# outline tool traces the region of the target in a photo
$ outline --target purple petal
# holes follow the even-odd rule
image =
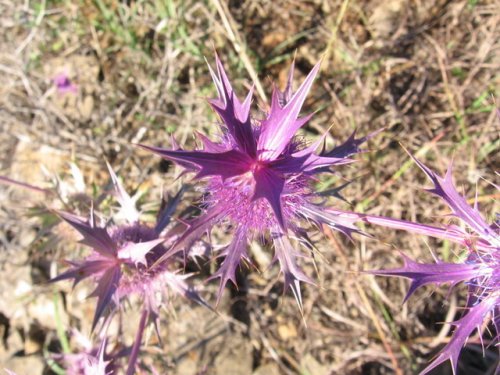
[[[235,143],[239,146],[241,150],[253,158],[256,156],[256,145],[249,114],[253,90],[251,89],[243,103],[240,103],[232,87],[221,62],[216,54],[217,76],[213,71],[209,65],[209,70],[218,92],[219,98],[210,102],[214,110],[219,114],[230,133]]]
[[[250,111],[252,99],[253,98],[254,86],[252,85],[244,101],[236,112],[239,120],[243,123],[247,122],[249,118]],[[253,145],[255,148],[255,141],[253,141]]]
[[[224,179],[243,174],[249,171],[251,161],[248,156],[236,150],[232,150],[219,153],[214,153],[203,151],[187,151],[181,150],[173,151],[160,148],[141,145],[141,147],[154,152],[166,159],[179,163],[186,163],[194,165],[198,171],[197,178],[213,175],[220,176]]]
[[[84,261],[80,263],[76,262],[69,262],[74,267],[61,274],[50,280],[50,282],[57,282],[63,280],[70,279],[74,279],[74,286],[84,279],[92,275],[96,274],[101,273],[113,266],[114,266],[115,262],[111,260],[105,259],[107,260],[96,260]]]
[[[302,313],[303,307],[300,288],[300,281],[304,282],[314,284],[311,279],[302,272],[296,263],[296,259],[299,255],[290,243],[287,236],[281,233],[275,233],[273,236],[273,241],[275,249],[275,256],[278,260],[280,264],[281,270],[284,276],[284,287],[285,291],[289,288],[291,289]]]
[[[218,86],[219,96],[219,100],[220,99],[224,100],[225,104],[227,105],[231,98],[232,99],[235,109],[234,113],[242,123],[247,122],[249,114],[252,96],[253,96],[253,85],[243,103],[240,103],[231,85],[222,63],[217,54],[215,54],[218,76],[218,80],[221,91]],[[214,80],[214,82],[218,87],[216,78],[212,71],[211,72],[212,77]]]
[[[72,226],[83,236],[82,243],[92,248],[103,256],[109,258],[116,258],[117,251],[116,246],[112,239],[110,237],[106,229],[92,226],[84,219],[69,213],[61,211],[56,211],[57,214],[64,220]]]
[[[297,91],[290,100],[284,107],[280,107],[279,102],[279,96],[276,89],[273,95],[270,114],[262,123],[261,128],[261,133],[258,142],[258,148],[262,160],[274,160],[279,156],[288,145],[290,141],[294,136],[296,132],[305,122],[298,118],[299,113],[307,95],[318,72],[321,64],[319,62],[311,71]]]
[[[354,161],[350,159],[331,158],[312,154],[302,156],[300,157],[290,156],[278,159],[269,164],[275,171],[279,171],[282,173],[301,173],[310,172],[316,169],[328,167],[335,165],[339,165],[352,163]]]
[[[255,192],[253,198],[255,200],[261,198],[265,198],[269,203],[281,228],[285,228],[285,223],[282,210],[281,197],[284,187],[285,182],[284,178],[279,175],[269,168],[261,167],[254,172],[254,178],[256,182],[255,187]]]
[[[323,143],[327,133],[324,133],[321,138],[309,146],[291,155],[297,158],[302,158],[307,157],[304,161],[302,168],[302,171],[307,172],[312,171],[316,169],[321,169],[325,167],[329,167],[335,165],[339,165],[346,164],[354,162],[354,160],[348,158],[340,157],[323,156],[322,154],[318,155],[314,153],[317,150],[321,143]]]
[[[209,138],[202,134],[198,132],[194,132],[196,133],[196,137],[200,139],[203,145],[203,150],[207,152],[214,153],[219,153],[224,152],[228,150],[226,146],[224,144],[220,144],[215,142],[212,142]]]
[[[283,173],[300,173],[304,172],[304,165],[307,161],[309,159],[309,155],[306,155],[298,157],[288,155],[272,161],[266,164],[269,168],[276,172]]]
[[[359,146],[368,140],[372,138],[385,129],[380,129],[374,132],[373,132],[368,135],[361,138],[355,138],[356,134],[356,130],[352,133],[350,137],[342,144],[334,148],[328,152],[324,152],[320,155],[327,157],[340,158],[346,158],[354,154],[362,152]]]
[[[450,359],[452,365],[453,373],[457,375],[457,368],[459,355],[469,336],[475,328],[480,328],[481,324],[499,301],[495,298],[487,298],[480,303],[469,310],[464,317],[452,324],[457,327],[450,341],[441,351],[428,367],[425,368],[419,375],[423,375],[428,373],[442,363]]]
[[[283,173],[302,173],[309,172],[315,169],[337,165],[350,163],[354,160],[343,158],[326,157],[314,154],[314,152],[319,146],[324,139],[323,135],[321,139],[309,146],[301,150],[290,155],[284,154],[280,157],[267,163],[268,166],[274,170]]]
[[[97,297],[98,299],[97,305],[92,326],[92,331],[94,330],[97,323],[99,319],[102,315],[105,309],[109,304],[116,290],[117,290],[119,281],[121,277],[121,271],[119,266],[108,269],[100,278],[98,284],[96,288],[89,297]]]
[[[239,149],[250,157],[255,159],[256,153],[256,147],[255,138],[251,124],[251,121],[248,115],[246,121],[242,122],[240,118],[242,114],[238,115],[235,108],[234,93],[232,98],[229,99],[223,108],[218,101],[211,101],[212,108],[218,113],[226,126],[234,142],[238,145]]]
[[[404,260],[404,266],[396,269],[386,270],[368,271],[368,273],[383,276],[396,276],[411,279],[411,284],[408,292],[404,300],[405,303],[411,295],[420,287],[429,284],[435,284],[439,285],[445,283],[450,283],[455,284],[459,282],[472,279],[479,276],[485,276],[491,271],[477,264],[460,264],[440,262],[433,264],[425,264],[415,262],[402,253]]]
[[[155,233],[159,234],[167,227],[170,222],[171,217],[175,211],[177,207],[180,202],[185,189],[183,186],[174,197],[170,198],[170,196],[166,202],[162,197],[162,203],[160,211],[158,212],[157,221],[155,228]]]
[[[452,180],[452,166],[449,167],[444,178],[439,176],[414,157],[410,155],[417,164],[426,174],[431,180],[434,185],[434,189],[428,190],[443,199],[453,211],[455,215],[461,219],[480,236],[491,244],[498,247],[500,246],[500,238],[495,232],[484,220],[481,216],[478,210],[471,207],[464,198],[456,189]]]
[[[215,278],[220,278],[220,284],[218,292],[216,305],[218,305],[222,296],[225,286],[230,279],[235,286],[237,285],[236,276],[236,269],[241,263],[242,259],[246,257],[247,235],[247,231],[241,227],[239,227],[236,232],[230,244],[225,250],[226,256],[223,262],[217,271],[207,280],[211,280]]]

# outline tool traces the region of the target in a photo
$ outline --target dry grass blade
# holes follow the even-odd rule
[[[267,104],[267,97],[259,78],[250,60],[246,51],[246,45],[239,34],[234,22],[227,8],[227,5],[219,0],[212,0],[212,1],[218,12],[227,33],[227,36],[232,43],[234,47],[255,85],[257,92],[263,101]]]
[[[354,284],[359,295],[377,331],[379,337],[391,361],[394,370],[397,375],[403,375],[403,374],[393,350],[387,339],[387,337],[380,323],[380,318],[376,315],[366,294],[358,279],[354,277]],[[345,268],[348,269],[348,260],[335,238],[331,229],[325,226],[324,230],[331,244],[340,256],[342,258]]]

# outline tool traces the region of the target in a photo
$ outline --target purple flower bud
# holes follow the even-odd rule
[[[52,79],[55,86],[58,92],[62,94],[70,93],[75,94],[78,90],[77,85],[71,82],[71,81],[67,73],[60,73],[55,76]]]

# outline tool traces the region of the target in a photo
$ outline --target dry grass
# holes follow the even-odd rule
[[[176,191],[180,185],[175,167],[132,147],[134,142],[168,146],[172,133],[180,144],[193,147],[195,130],[211,136],[217,120],[204,99],[214,95],[204,57],[211,61],[214,46],[240,90],[256,82],[258,107],[266,108],[272,80],[283,84],[289,64],[295,54],[297,83],[323,55],[322,71],[306,104],[307,111],[320,110],[303,132],[310,140],[332,126],[328,143],[345,139],[356,128],[361,135],[385,127],[356,165],[342,168],[341,177],[322,181],[324,189],[354,180],[343,192],[355,210],[424,222],[447,221],[445,206],[420,188],[428,184],[403,150],[401,144],[434,169],[443,171],[453,158],[456,182],[471,199],[477,189],[482,211],[489,214],[498,195],[488,181],[494,181],[498,167],[499,123],[494,112],[494,100],[499,94],[499,7],[494,1],[327,0],[307,1],[135,1],[99,0],[20,2],[0,0],[0,74],[1,174],[42,186],[48,179],[40,170],[41,163],[54,173],[67,174],[68,161],[74,160],[84,171],[89,195],[93,185],[106,185],[105,159],[109,160],[131,190],[146,190],[146,201],[157,201],[163,189]],[[447,340],[448,327],[436,323],[456,317],[464,297],[458,292],[445,299],[447,289],[423,290],[402,307],[407,281],[363,276],[357,271],[399,265],[398,248],[418,259],[432,260],[428,247],[447,260],[455,260],[461,250],[448,243],[375,228],[365,228],[379,240],[358,237],[353,244],[336,232],[314,237],[321,255],[315,264],[303,264],[309,275],[316,274],[319,288],[304,286],[304,316],[302,320],[291,294],[284,295],[276,266],[266,269],[270,248],[256,244],[253,252],[261,272],[252,269],[243,275],[241,289],[228,291],[219,316],[175,300],[176,317],[165,314],[163,349],[150,345],[146,350],[161,373],[184,374],[401,374],[417,373]],[[43,253],[36,252],[42,226],[36,219],[22,219],[23,208],[40,198],[0,187],[0,265],[4,282],[0,286],[0,337],[4,327],[4,346],[0,348],[0,357],[10,366],[25,354],[41,368],[45,349],[57,347],[56,327],[51,320],[55,287],[44,284],[49,272],[61,258],[74,255],[74,249],[47,245]],[[85,287],[72,293],[63,287],[64,303],[60,310],[63,324],[85,328],[93,303],[82,303]],[[483,374],[495,358],[483,360],[473,344],[463,356],[462,374]],[[77,96],[61,96],[55,91],[50,78],[65,70],[79,87]],[[218,286],[209,282],[204,288],[209,299]],[[331,203],[347,209],[347,205],[336,199]],[[224,232],[214,236],[224,244]]]

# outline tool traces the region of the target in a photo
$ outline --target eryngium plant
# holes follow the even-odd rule
[[[274,245],[275,259],[279,262],[284,278],[284,288],[291,288],[298,303],[301,308],[300,282],[312,282],[297,265],[297,258],[304,255],[292,246],[290,240],[291,235],[307,244],[308,238],[301,226],[302,219],[319,225],[325,224],[348,235],[358,231],[353,224],[353,219],[341,214],[327,213],[321,203],[322,199],[312,184],[319,173],[331,173],[333,167],[353,162],[350,156],[360,152],[359,146],[371,136],[357,139],[354,134],[345,142],[329,150],[323,148],[317,152],[325,137],[310,145],[295,133],[310,120],[311,115],[299,117],[302,106],[320,68],[320,62],[315,66],[295,93],[292,88],[293,64],[290,71],[286,88],[283,92],[274,89],[270,108],[264,119],[257,119],[250,116],[252,88],[242,103],[237,96],[220,61],[216,55],[216,73],[209,67],[219,97],[210,101],[211,106],[220,117],[220,134],[215,141],[198,133],[203,149],[191,151],[181,149],[176,145],[171,149],[146,146],[142,147],[176,163],[187,171],[196,173],[195,179],[205,181],[205,198],[203,214],[189,223],[188,229],[166,254],[165,257],[187,249],[193,240],[218,223],[234,230],[232,240],[223,252],[224,259],[221,266],[212,278],[220,277],[219,300],[224,287],[229,280],[235,283],[235,272],[242,260],[248,260],[247,244],[254,236],[261,237],[268,234]]]
[[[91,296],[97,297],[97,304],[92,326],[93,330],[100,319],[106,312],[108,317],[121,306],[123,300],[135,294],[140,298],[142,312],[135,341],[130,354],[127,375],[133,374],[138,356],[143,332],[148,321],[152,321],[157,331],[157,323],[159,319],[159,309],[171,292],[180,294],[199,303],[205,304],[195,291],[184,280],[189,276],[178,273],[179,260],[174,256],[166,255],[176,235],[177,228],[167,229],[170,218],[180,198],[180,193],[159,212],[154,226],[140,221],[140,215],[132,198],[126,192],[113,171],[108,165],[114,189],[114,194],[121,206],[121,210],[114,218],[123,217],[123,223],[116,225],[110,220],[103,225],[97,225],[93,209],[88,220],[67,212],[57,211],[58,215],[82,235],[81,243],[91,248],[91,254],[83,260],[72,260],[68,262],[71,266],[68,270],[54,278],[52,282],[70,279],[74,280],[75,285],[88,277],[97,285]]]
[[[500,238],[499,223],[488,224],[483,218],[478,210],[477,205],[471,207],[466,200],[456,189],[452,181],[452,167],[448,168],[445,176],[441,177],[420,162],[414,159],[418,165],[432,181],[434,188],[428,191],[438,196],[450,207],[454,215],[464,223],[469,230],[463,230],[455,225],[443,229],[452,234],[455,241],[464,244],[466,255],[464,263],[451,263],[439,261],[433,264],[427,264],[416,262],[403,254],[404,266],[396,269],[374,271],[370,272],[377,275],[398,276],[408,278],[411,282],[405,301],[419,288],[425,285],[432,284],[440,285],[446,283],[450,283],[452,288],[463,281],[468,287],[467,300],[463,315],[460,319],[452,323],[456,327],[450,340],[428,367],[423,370],[421,374],[427,373],[449,359],[456,375],[459,355],[464,344],[475,328],[480,329],[491,319],[496,331],[492,344],[498,344],[500,329]],[[435,230],[427,230],[428,226],[423,225],[416,231],[435,237]],[[413,223],[405,226],[402,222],[401,229],[412,230],[416,227]]]

